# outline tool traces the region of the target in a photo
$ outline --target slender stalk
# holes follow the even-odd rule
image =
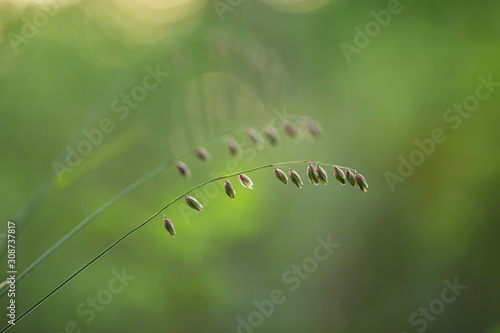
[[[15,284],[19,281],[63,244],[82,229],[93,220],[120,199],[135,189],[173,164],[174,160],[182,159],[193,153],[189,152],[167,161],[161,164],[134,182],[100,207],[75,227],[58,241],[22,272],[16,279]],[[207,144],[222,140],[227,133],[232,131],[228,131],[219,135],[206,143]],[[0,299],[9,290],[6,288],[0,292]],[[4,286],[0,286],[1,289]]]
[[[122,70],[111,82],[101,94],[97,101],[87,113],[76,129],[72,133],[64,146],[70,145],[73,146],[78,140],[82,130],[96,124],[97,120],[102,118],[104,114],[113,100],[115,93],[126,91],[131,88],[131,78],[139,74],[137,67],[133,72],[129,69]],[[16,235],[20,235],[26,225],[30,222],[32,217],[40,207],[49,197],[54,192],[56,182],[56,176],[52,166],[45,176],[43,181],[39,185],[32,193],[27,201],[16,214],[13,219],[16,223]],[[60,161],[66,152],[66,149],[62,149],[56,156],[55,161]],[[6,254],[6,246],[0,246],[0,259]]]
[[[44,260],[58,248],[98,216],[120,199],[165,169],[173,163],[174,159],[172,159],[163,163],[140,178],[123,190],[100,207],[59,240],[42,255],[29,266],[16,278],[15,283],[19,281],[39,264]],[[8,291],[8,287],[0,293],[0,298]]]
[[[135,189],[173,164],[174,161],[188,156],[192,153],[189,152],[167,161],[161,164],[140,178],[123,190],[100,207],[75,227],[58,241],[22,272],[16,279],[15,284],[19,281],[35,268],[58,248],[62,245],[107,209],[110,207],[120,199]],[[206,143],[205,145],[221,140],[232,130],[219,135]],[[8,290],[7,287],[0,292],[0,298],[3,297]],[[0,285],[0,289],[4,287]]]
[[[16,222],[18,233],[21,232],[25,225],[35,213],[41,205],[49,196],[53,190],[55,182],[55,175],[51,170],[46,176],[44,180],[33,192],[28,201],[15,216],[13,220]],[[16,281],[17,282],[34,268],[56,249],[70,238],[77,232],[115,202],[116,202],[115,198],[118,196],[122,197],[121,192],[117,196],[111,199],[83,221],[59,241],[31,265],[20,275]],[[244,127],[234,129],[221,134],[204,144],[205,145],[222,139],[226,135],[234,131],[240,130]],[[313,119],[308,117],[294,116],[293,119],[298,119],[302,118],[309,119]],[[0,249],[0,259],[5,254],[4,250]],[[189,155],[189,153],[182,156],[178,156],[177,159],[183,158]],[[5,294],[6,290],[3,290],[0,294],[0,298]],[[126,194],[135,188],[134,188],[123,194]],[[164,163],[172,162],[170,160]],[[62,152],[58,155],[61,156]],[[141,185],[142,183],[136,185]]]
[[[17,212],[12,220],[16,223],[16,232],[19,234],[24,228],[27,223],[32,217],[38,209],[45,201],[49,196],[53,189],[55,181],[55,176],[53,172],[48,172],[44,179],[37,188],[33,191],[28,200],[21,209]],[[0,255],[1,259],[6,253],[7,246],[1,246]]]
[[[45,252],[29,266],[16,278],[15,283],[19,282],[23,278],[28,274],[50,255],[57,249],[107,209],[110,207],[120,199],[168,167],[177,159],[181,159],[191,154],[187,153],[183,155],[178,156],[174,159],[169,160],[163,163],[140,178],[123,190],[100,207],[64,236]],[[207,144],[221,140],[225,135],[235,130],[232,130],[221,134],[206,143]],[[0,292],[0,298],[3,297],[8,290],[7,287]],[[341,166],[337,166],[341,168],[346,168]],[[0,285],[0,289],[4,286]],[[298,161],[301,162],[308,162],[306,161]],[[318,164],[327,165],[323,163]]]
[[[150,217],[132,229],[117,240],[83,266],[61,283],[54,289],[32,306],[18,317],[14,323],[14,325],[16,324],[31,312],[52,296],[86,269],[98,260],[112,249],[147,223],[160,214],[171,205],[173,204],[186,195],[199,188],[215,181],[236,176],[242,173],[248,173],[262,169],[267,168],[291,164],[306,163],[311,162],[309,161],[302,160],[300,161],[282,162],[264,165],[243,171],[232,173],[214,178],[199,184],[180,195],[168,203]],[[0,333],[4,332],[11,328],[13,325],[9,324],[0,331]],[[332,165],[330,164],[315,162],[324,165]],[[150,175],[151,178],[154,175]],[[344,168],[344,167],[338,166]]]

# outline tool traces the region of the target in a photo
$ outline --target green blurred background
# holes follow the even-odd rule
[[[214,157],[211,163],[202,163],[191,154],[183,159],[194,175],[184,180],[172,166],[117,202],[17,284],[16,302],[19,315],[102,250],[181,193],[214,176],[276,162],[306,159],[349,166],[364,174],[370,186],[368,193],[335,183],[331,170],[329,186],[312,186],[307,180],[304,165],[295,165],[305,182],[303,190],[278,182],[269,168],[251,173],[255,190],[243,189],[233,177],[237,198],[231,202],[222,191],[222,181],[193,194],[206,206],[203,213],[187,210],[182,200],[166,210],[178,233],[172,239],[157,216],[13,327],[12,332],[434,332],[500,332],[499,237],[498,188],[500,184],[499,119],[500,88],[493,88],[475,111],[445,122],[446,111],[475,93],[480,76],[500,82],[500,2],[451,1],[385,1],[285,0],[203,1],[199,0],[27,1],[0,1],[0,136],[1,140],[0,207],[3,249],[8,218],[17,221],[17,265],[19,273],[92,212],[137,179],[164,162],[205,146]],[[280,131],[280,144],[257,150],[246,142],[245,127],[279,126],[294,116],[312,117],[323,127],[323,137],[290,139]],[[65,163],[68,149],[74,149],[86,138],[82,132],[97,129],[105,118],[111,128],[72,171],[55,178],[53,162]],[[386,172],[397,174],[401,159],[418,156],[415,140],[426,141],[437,127],[447,136],[403,181],[390,186]],[[341,244],[325,261],[317,262],[295,291],[287,280],[294,265],[310,262],[320,237]],[[340,46],[345,43],[355,46],[356,28],[363,29],[372,26],[370,40],[347,59]],[[273,290],[280,289],[286,299],[267,314],[256,314],[256,303],[267,304]],[[440,300],[447,283],[456,280],[468,288],[447,305]],[[236,160],[228,154],[225,140],[229,134],[244,146],[243,156]],[[372,11],[379,13],[389,7],[399,10],[385,27],[375,23]],[[162,72],[152,90],[140,90],[151,70]],[[124,271],[130,278],[120,290],[112,289],[115,275]],[[120,98],[133,92],[142,100],[129,106]],[[428,320],[419,310],[432,306]],[[0,265],[7,272],[5,252]],[[98,299],[95,311],[87,302]],[[6,314],[7,296],[0,303]]]

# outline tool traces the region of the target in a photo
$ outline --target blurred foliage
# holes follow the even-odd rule
[[[480,76],[500,81],[499,2],[401,1],[402,11],[347,63],[340,46],[343,42],[354,45],[355,30],[374,20],[371,12],[386,9],[391,1],[268,0],[234,2],[221,16],[214,0],[74,1],[4,1],[0,2],[0,192],[0,220],[29,218],[17,237],[17,265],[20,272],[92,212],[138,178],[166,161],[205,146],[214,157],[211,163],[200,162],[192,154],[182,159],[192,169],[192,179],[181,179],[174,167],[166,170],[109,208],[17,285],[18,315],[119,237],[143,221],[175,196],[214,176],[280,161],[311,159],[354,167],[365,176],[371,188],[367,194],[335,182],[330,169],[330,185],[316,187],[307,182],[305,167],[297,169],[306,184],[302,190],[278,182],[269,168],[251,174],[255,190],[243,189],[234,178],[236,198],[230,201],[222,191],[222,182],[194,193],[206,207],[203,213],[186,210],[182,201],[165,211],[178,231],[173,239],[163,228],[161,218],[155,219],[110,252],[14,327],[11,332],[63,332],[73,320],[82,332],[237,332],[238,316],[245,319],[278,288],[287,296],[254,332],[416,332],[422,326],[409,324],[409,316],[439,297],[447,281],[457,280],[468,288],[424,329],[428,332],[497,332],[499,325],[498,212],[496,190],[500,186],[499,119],[500,91],[495,91],[454,130],[443,118],[445,111],[474,93]],[[281,136],[279,145],[256,150],[247,144],[240,159],[232,160],[224,140],[230,135],[243,144],[245,128],[279,124],[280,115],[310,116],[321,124],[325,135],[294,140]],[[386,180],[386,172],[398,173],[399,157],[408,158],[418,147],[414,141],[429,139],[434,128],[442,128],[447,137],[393,192]],[[328,237],[341,246],[292,292],[282,275],[314,254],[318,237]],[[72,171],[56,177],[52,163],[63,161],[103,119],[110,119],[113,128]],[[87,322],[76,310],[90,298],[104,295],[115,273],[123,270],[134,278]],[[147,75],[156,70],[168,74],[133,107],[123,99],[125,95],[138,95]],[[37,187],[36,197],[27,216],[26,203]],[[3,255],[2,268],[6,271],[7,258]]]

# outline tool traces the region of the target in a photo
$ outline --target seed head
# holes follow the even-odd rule
[[[181,175],[187,178],[189,178],[191,175],[191,173],[189,169],[186,164],[181,161],[177,161],[179,162],[176,162],[176,166],[178,171],[179,171]]]
[[[224,189],[224,190],[226,194],[229,198],[234,199],[235,195],[235,191],[232,185],[229,181],[225,180]]]
[[[297,128],[293,125],[290,123],[288,123],[284,125],[284,130],[286,134],[292,138],[295,138],[297,136],[298,132]]]
[[[322,167],[317,164],[316,166],[316,170],[318,175],[319,180],[325,184],[325,186],[328,182],[328,177],[326,172]]]
[[[185,196],[185,200],[188,205],[192,208],[199,211],[203,211],[203,207],[194,197],[190,196]]]
[[[356,184],[355,177],[351,170],[348,168],[346,168],[346,170],[345,175],[348,182],[353,186],[357,185]]]
[[[343,171],[339,168],[335,166],[333,169],[334,175],[336,179],[341,185],[345,185],[346,181],[346,178]]]
[[[207,161],[207,162],[211,160],[211,154],[204,148],[198,148],[195,153],[198,158],[203,161]]]
[[[317,122],[310,120],[305,125],[307,129],[314,137],[318,137],[322,135],[322,131],[323,132],[321,127]]]
[[[251,179],[247,176],[244,174],[239,174],[238,178],[242,186],[246,187],[250,189],[253,189],[253,183]]]
[[[279,169],[275,167],[274,166],[274,171],[275,175],[279,180],[285,184],[289,183],[288,182],[288,178],[286,174],[286,173]]]
[[[263,140],[262,138],[256,130],[252,128],[248,128],[246,131],[247,136],[248,136],[253,143],[257,146],[262,146],[263,144]]]
[[[290,169],[289,172],[289,176],[292,183],[296,185],[299,189],[302,188],[303,184],[302,180],[301,179],[299,174],[294,170]]]
[[[175,236],[175,228],[173,224],[170,219],[169,219],[164,215],[163,223],[165,228],[171,235],[171,236]]]
[[[264,135],[271,145],[275,145],[279,143],[278,135],[277,131],[272,127],[269,126],[264,129]]]
[[[355,177],[356,182],[358,186],[362,191],[366,193],[368,190],[368,185],[364,177],[360,174],[356,174]]]
[[[319,183],[317,170],[309,163],[307,169],[307,175],[312,184],[317,185]]]
[[[236,157],[240,155],[241,151],[241,150],[237,142],[232,138],[231,138],[227,140],[228,149],[229,151],[232,156]]]

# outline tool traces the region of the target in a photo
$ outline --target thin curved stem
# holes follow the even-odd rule
[[[39,264],[55,251],[59,247],[63,244],[88,224],[120,199],[165,169],[173,163],[174,159],[172,159],[163,163],[137,180],[119,193],[104,204],[95,211],[59,240],[42,255],[29,266],[16,278],[15,283],[19,281]],[[0,293],[0,298],[8,291],[8,287]]]
[[[114,93],[126,91],[131,88],[130,79],[131,77],[139,74],[136,68],[133,73],[130,69],[123,69],[118,74],[105,89],[101,94],[96,102],[86,114],[76,129],[72,133],[64,146],[65,147],[68,145],[74,146],[82,130],[96,123],[97,119],[103,117],[108,105],[112,102]],[[43,181],[32,193],[28,200],[17,213],[13,219],[16,223],[16,234],[19,235],[23,231],[25,227],[39,208],[49,197],[54,189],[57,178],[52,168],[47,172]],[[59,162],[66,151],[64,147],[56,156],[54,160]],[[7,253],[6,246],[1,246],[0,251],[0,259]]]
[[[100,207],[75,227],[52,246],[29,266],[15,279],[15,284],[23,278],[57,249],[107,209],[110,207],[120,199],[168,167],[176,160],[184,158],[193,153],[189,152],[169,160],[161,164],[134,182]],[[206,143],[207,144],[221,140],[232,130],[221,134]],[[0,293],[0,299],[9,290],[5,287]]]
[[[100,207],[64,236],[51,247],[36,260],[15,279],[15,284],[28,274],[59,247],[67,241],[89,223],[124,196],[154,176],[158,174],[169,166],[177,159],[181,159],[192,154],[190,152],[167,161],[163,163],[142,177],[137,180]],[[22,211],[27,217],[22,219],[23,221],[29,219],[30,215],[33,215],[37,208],[47,197],[50,191],[46,190],[47,186],[46,184],[53,182],[54,178],[51,174],[44,182],[34,193],[26,207],[31,207],[31,209],[26,208]],[[240,127],[223,133],[204,144],[206,145],[221,140],[229,133],[242,129],[244,127]],[[0,299],[9,290],[6,288],[0,292]],[[4,287],[0,284],[0,289]],[[4,254],[2,253],[0,257]]]
[[[191,192],[205,185],[215,181],[236,176],[242,173],[248,173],[262,169],[267,168],[291,164],[308,163],[312,161],[301,160],[301,161],[282,162],[264,165],[243,171],[232,173],[214,178],[199,184],[178,196],[164,206],[150,217],[132,229],[117,240],[79,269],[60,284],[54,289],[32,306],[18,317],[14,323],[14,325],[35,309],[52,296],[77,276],[94,263],[116,246],[154,218],[161,213],[167,208]],[[11,328],[13,325],[9,324],[0,331],[0,333],[4,332]],[[324,165],[332,165],[330,164],[315,162]]]

